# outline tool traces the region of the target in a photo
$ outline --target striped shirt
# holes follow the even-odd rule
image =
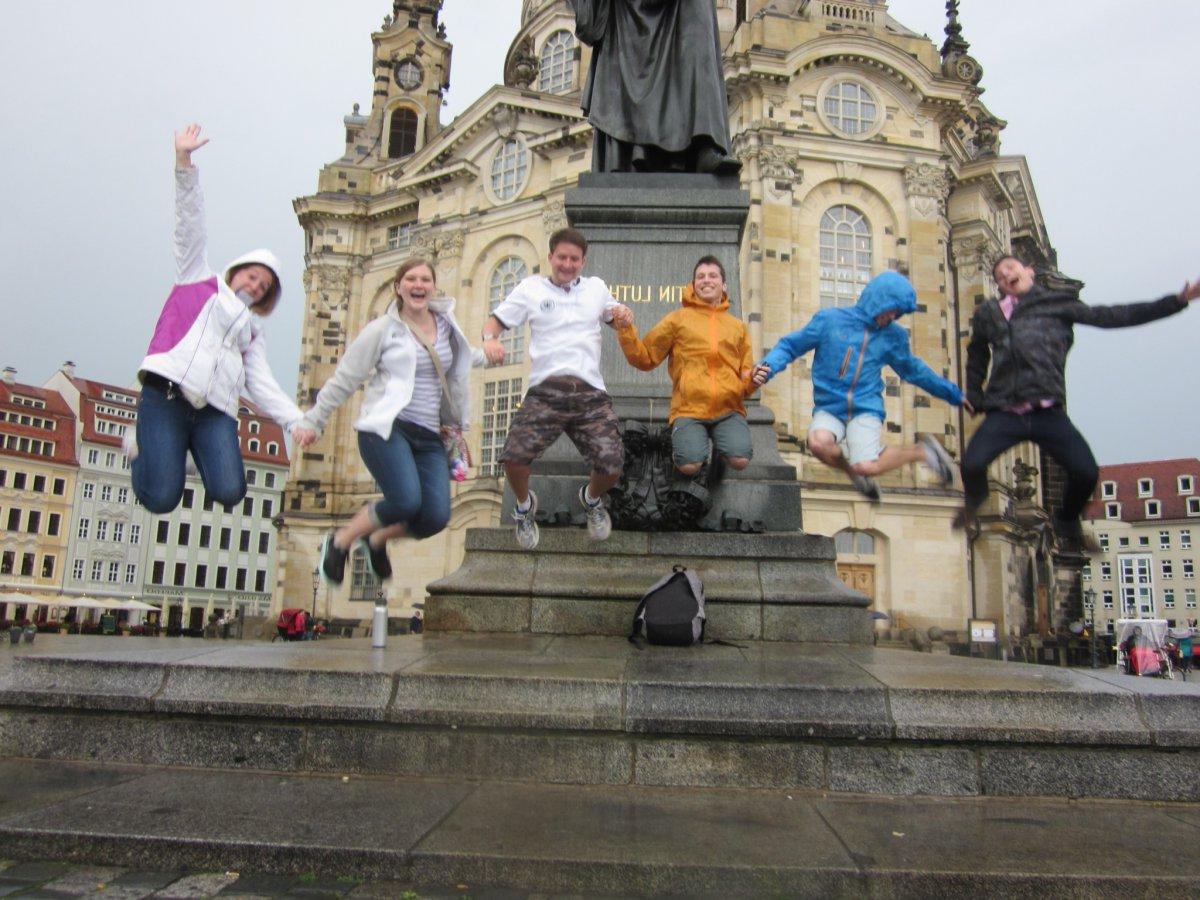
[[[398,414],[398,419],[411,423],[435,432],[440,431],[442,390],[439,378],[428,353],[418,340],[418,348],[413,391],[410,403]],[[453,358],[450,336],[450,326],[444,315],[434,314],[437,331],[436,340],[432,343],[445,372],[450,368]]]

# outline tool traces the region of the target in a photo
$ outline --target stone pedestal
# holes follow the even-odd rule
[[[678,563],[697,571],[705,586],[709,636],[723,639],[869,644],[872,639],[868,597],[846,587],[836,575],[833,539],[799,533],[748,535],[739,534],[614,532],[607,542],[591,542],[583,529],[543,529],[538,550],[526,553],[518,548],[511,528],[469,529],[464,563],[455,573],[428,586],[426,631],[506,632],[587,635],[627,635],[636,604],[649,586]]]

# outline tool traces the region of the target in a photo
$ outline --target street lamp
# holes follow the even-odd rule
[[[315,621],[318,591],[321,580],[321,574],[319,568],[315,567],[312,573],[312,587],[313,593],[311,618]]]
[[[1089,607],[1090,639],[1090,652],[1091,666],[1093,669],[1098,668],[1095,617],[1095,607],[1096,591],[1090,587],[1084,591],[1084,598]]]

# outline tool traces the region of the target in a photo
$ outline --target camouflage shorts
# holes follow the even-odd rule
[[[608,475],[619,475],[623,469],[624,449],[618,423],[608,394],[576,378],[556,377],[537,384],[528,391],[511,424],[500,459],[520,465],[529,465],[539,456],[564,432],[593,470]]]

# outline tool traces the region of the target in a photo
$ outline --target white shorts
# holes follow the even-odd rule
[[[814,413],[809,430],[810,435],[818,429],[832,433],[850,464],[873,461],[879,458],[882,451],[881,441],[883,426],[883,421],[874,415],[863,414],[852,417],[848,424],[835,416],[825,411],[818,410]]]

